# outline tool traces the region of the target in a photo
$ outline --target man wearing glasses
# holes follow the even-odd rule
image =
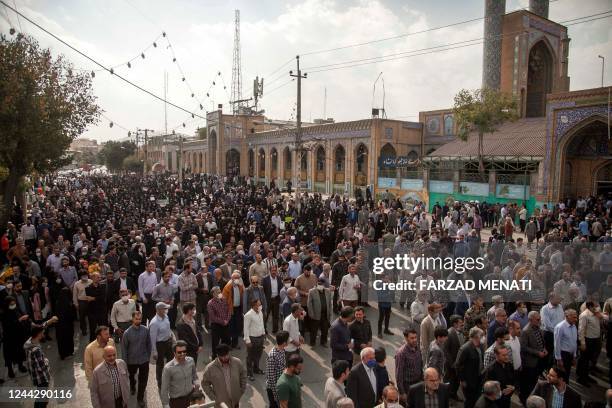
[[[174,346],[174,359],[167,363],[164,368],[162,374],[161,388],[160,392],[162,405],[172,408],[187,408],[190,404],[190,395],[198,386],[198,379],[195,364],[193,358],[187,356],[187,343],[179,339]]]

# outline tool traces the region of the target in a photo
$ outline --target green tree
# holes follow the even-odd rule
[[[122,167],[125,171],[138,173],[143,171],[143,164],[141,160],[137,157],[138,156],[134,154],[127,157],[123,160]]]
[[[485,133],[494,133],[500,125],[508,121],[515,121],[518,117],[517,101],[511,95],[488,88],[484,88],[471,91],[463,89],[455,96],[453,109],[454,117],[457,126],[459,139],[467,140],[470,133],[475,132],[478,137],[478,150],[479,172],[484,181],[485,177],[485,171],[483,157],[483,138]]]
[[[88,73],[74,72],[71,64],[61,56],[54,58],[49,49],[42,49],[32,37],[20,35],[8,39],[4,35],[0,36],[0,105],[0,166],[8,168],[8,175],[2,187],[4,210],[0,218],[0,225],[5,225],[19,187],[20,179],[31,173],[46,174],[70,162],[70,157],[65,153],[73,140],[85,132],[87,126],[97,122],[100,111],[93,94],[91,78]]]
[[[115,141],[106,142],[98,154],[99,161],[105,164],[110,171],[115,172],[123,169],[124,160],[136,151],[136,145],[131,141],[125,141],[121,142]]]

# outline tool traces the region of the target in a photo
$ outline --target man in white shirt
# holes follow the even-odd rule
[[[247,347],[247,375],[250,381],[255,381],[253,374],[265,374],[259,367],[259,361],[264,348],[265,332],[262,307],[262,302],[258,299],[254,299],[251,303],[251,308],[244,316],[244,321],[243,334],[245,343]]]
[[[294,281],[302,272],[302,266],[300,261],[299,260],[299,256],[296,252],[292,253],[292,259],[288,264],[288,269],[289,275]]]
[[[300,303],[295,303],[291,305],[291,314],[286,317],[283,323],[283,330],[289,332],[289,342],[285,348],[287,358],[292,354],[299,353],[300,348],[304,341],[303,337],[300,335],[299,326],[299,322],[303,317],[303,310]]]
[[[129,293],[128,289],[120,289],[120,299],[113,304],[111,312],[111,323],[114,330],[114,334],[119,338],[122,336],[123,332],[130,327],[132,319],[132,315],[136,310],[136,304],[134,300],[129,298]]]
[[[362,284],[359,277],[356,273],[356,266],[352,264],[348,266],[348,273],[342,279],[340,285],[339,292],[339,296],[342,306],[347,306],[356,307],[359,297],[359,291]]]
[[[520,370],[522,366],[520,351],[521,350],[520,337],[521,328],[519,322],[515,320],[509,320],[507,324],[510,338],[505,344],[510,347],[512,351],[512,362],[515,372]]]

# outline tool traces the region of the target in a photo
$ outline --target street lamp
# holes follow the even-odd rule
[[[604,73],[605,59],[606,58],[601,55],[598,55],[598,58],[601,58],[602,62],[601,75],[601,86],[603,89],[604,83]]]

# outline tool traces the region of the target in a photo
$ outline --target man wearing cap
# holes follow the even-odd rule
[[[163,302],[158,302],[155,307],[156,309],[156,315],[151,320],[149,324],[150,339],[151,343],[152,356],[156,361],[156,377],[158,385],[161,389],[161,381],[163,368],[166,363],[173,359],[173,353],[172,346],[173,338],[170,326],[170,322],[166,312],[170,307],[169,305]]]
[[[320,344],[325,347],[327,346],[327,339],[328,329],[330,325],[332,308],[332,295],[330,290],[325,287],[326,279],[323,276],[319,277],[317,286],[308,291],[307,302],[307,310],[310,320],[310,345],[315,346],[317,333],[320,329],[321,333]]]

